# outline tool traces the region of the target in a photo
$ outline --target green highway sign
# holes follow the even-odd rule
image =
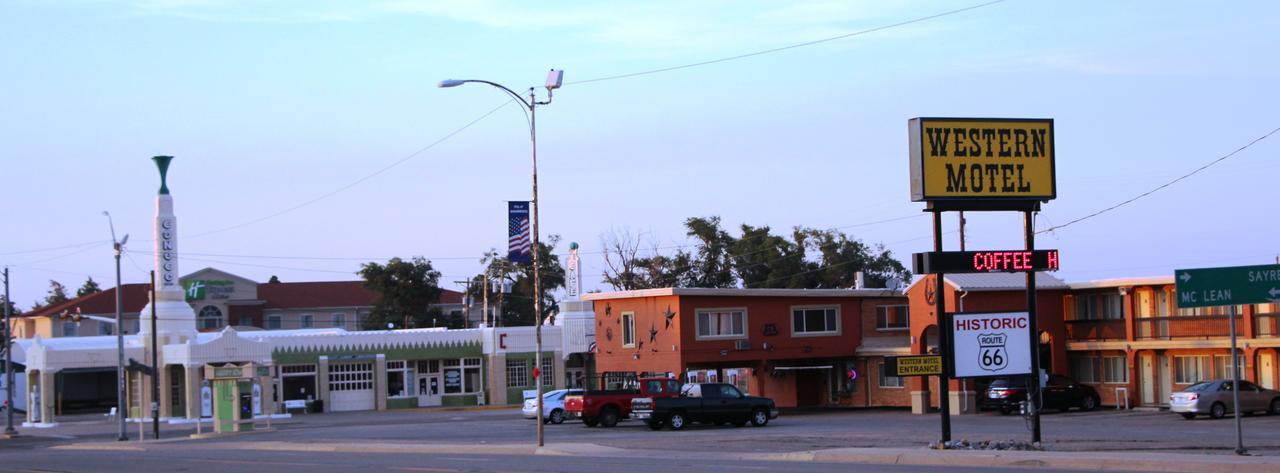
[[[1178,308],[1187,308],[1262,303],[1280,300],[1280,264],[1266,265],[1175,270],[1175,277]]]

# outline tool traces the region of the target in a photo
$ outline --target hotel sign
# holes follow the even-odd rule
[[[910,168],[912,201],[959,200],[1001,200],[1046,201],[1056,198],[1054,139],[1053,121],[1049,119],[937,118],[914,118],[909,121]]]
[[[943,374],[943,364],[941,355],[915,355],[913,356],[897,356],[885,357],[884,371],[886,375],[899,377],[914,376],[934,376]]]

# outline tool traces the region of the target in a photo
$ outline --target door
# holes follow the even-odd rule
[[[376,405],[373,377],[373,362],[361,362],[359,363],[348,363],[334,364],[330,366],[329,380],[330,400],[324,410],[333,412],[348,411],[371,410],[375,409]]]
[[[418,407],[425,407],[440,406],[442,402],[441,395],[441,382],[439,374],[425,374],[417,376],[418,388]]]
[[[1146,405],[1151,405],[1156,403],[1154,357],[1152,354],[1143,354],[1141,357],[1141,377],[1142,403]]]
[[[1258,377],[1259,383],[1263,388],[1276,390],[1274,367],[1273,369],[1274,355],[1270,352],[1260,352],[1258,356]]]
[[[1156,360],[1158,372],[1159,383],[1156,389],[1157,404],[1167,405],[1169,401],[1168,396],[1172,391],[1172,385],[1170,369],[1170,357],[1162,354],[1156,356]]]

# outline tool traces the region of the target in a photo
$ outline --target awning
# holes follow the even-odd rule
[[[779,366],[771,368],[774,371],[786,371],[809,370],[820,370],[833,369],[834,367],[830,365],[825,365],[821,366]]]

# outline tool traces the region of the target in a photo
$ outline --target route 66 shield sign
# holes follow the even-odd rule
[[[1006,347],[1007,336],[1003,334],[980,334],[978,337],[979,351],[979,357],[978,364],[979,368],[988,371],[1000,371],[1007,367],[1009,359]]]

